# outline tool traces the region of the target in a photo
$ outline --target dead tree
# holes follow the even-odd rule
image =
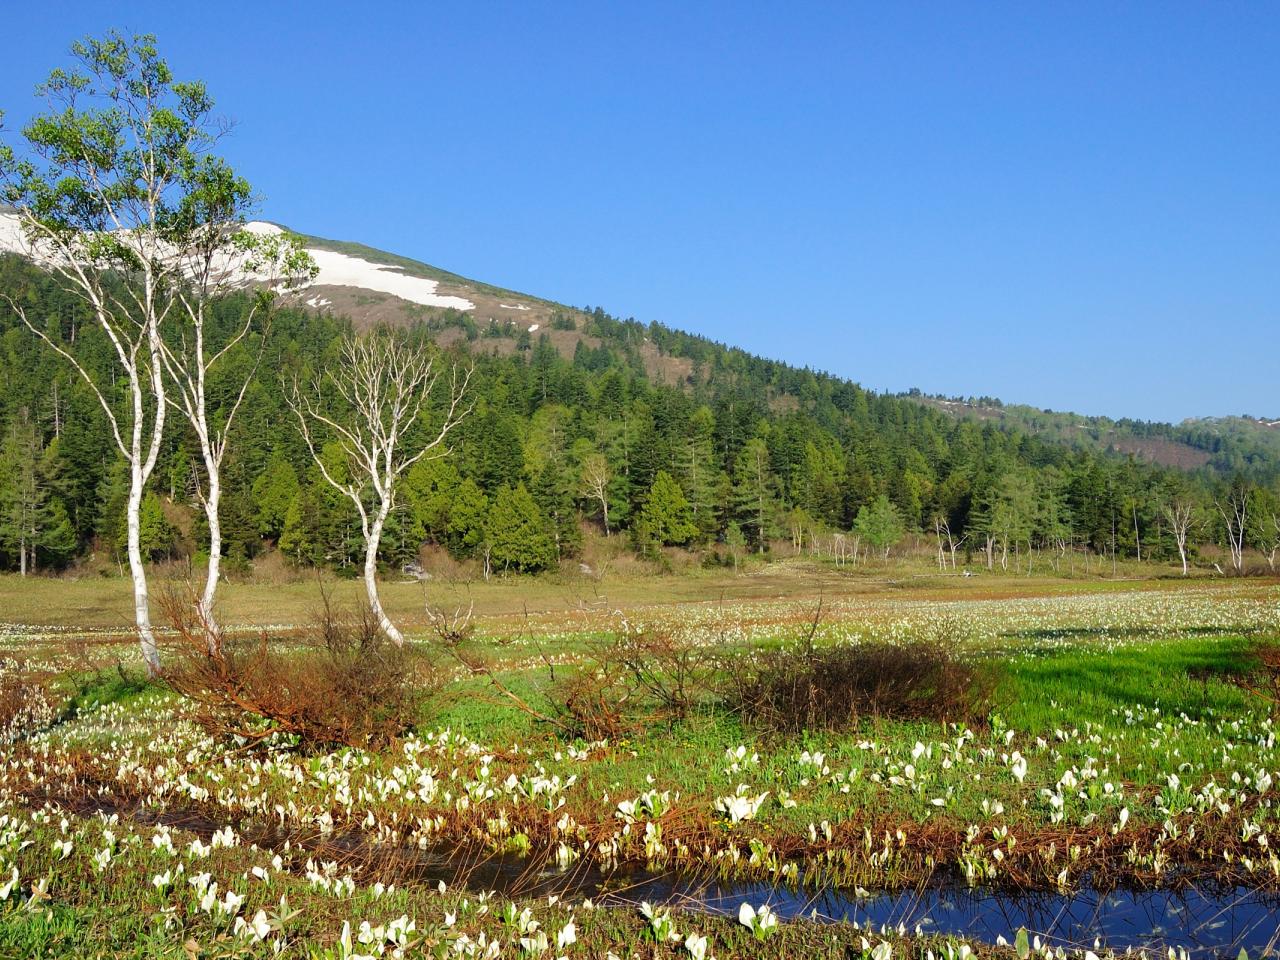
[[[1234,484],[1224,502],[1218,502],[1216,506],[1225,524],[1229,551],[1232,565],[1237,574],[1243,573],[1249,503],[1249,492],[1247,487],[1242,484]]]
[[[1189,533],[1195,523],[1195,505],[1188,499],[1178,499],[1164,504],[1162,508],[1163,513],[1170,525],[1178,550],[1182,567],[1182,576],[1187,576],[1189,572],[1187,549],[1187,544]]]
[[[602,453],[594,452],[585,457],[582,464],[581,481],[583,493],[592,500],[600,504],[606,536],[610,536],[608,489],[611,478],[610,470],[607,458]]]
[[[420,422],[441,379],[435,359],[426,347],[389,331],[343,338],[337,358],[304,390],[296,377],[286,385],[286,397],[313,459],[327,483],[350,500],[360,519],[365,552],[364,577],[369,604],[385,634],[399,646],[405,638],[385,613],[378,596],[376,580],[377,555],[383,528],[395,502],[397,480],[411,465],[428,456],[446,456],[445,439],[471,409],[461,406],[474,368],[460,372],[456,364],[450,368],[448,394],[432,428],[426,431]],[[331,469],[321,451],[326,441],[335,441],[345,457],[346,474]]]
[[[935,534],[937,539],[938,561],[940,570],[945,569],[948,559],[952,570],[956,569],[956,555],[957,551],[967,538],[966,534],[957,539],[950,528],[949,521],[946,517],[942,515],[935,517]],[[944,546],[946,551],[944,556]]]

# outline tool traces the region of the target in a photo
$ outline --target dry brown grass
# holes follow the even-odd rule
[[[989,713],[997,680],[995,663],[963,657],[957,636],[962,628],[952,623],[945,623],[904,643],[876,642],[816,649],[812,642],[813,630],[798,647],[762,654],[753,665],[739,668],[733,675],[732,705],[748,722],[774,732],[797,733],[807,730],[851,730],[865,720],[887,719],[982,723]]]
[[[321,607],[312,624],[286,646],[272,641],[266,632],[251,638],[224,637],[216,649],[210,650],[205,627],[188,597],[172,591],[161,600],[174,635],[168,640],[163,680],[194,706],[194,719],[212,734],[254,741],[279,733],[294,737],[304,745],[369,747],[384,745],[403,735],[417,719],[422,702],[442,685],[434,665],[418,651],[389,642],[366,606],[348,614],[334,609],[328,594],[322,594]]]

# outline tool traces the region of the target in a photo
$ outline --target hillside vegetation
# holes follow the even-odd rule
[[[1243,416],[1192,418],[1177,424],[1077,414],[1040,409],[1020,404],[1005,404],[994,398],[945,398],[912,391],[903,395],[957,417],[1016,427],[1056,441],[1097,450],[1133,455],[1155,463],[1190,470],[1204,467],[1224,477],[1242,473],[1264,480],[1275,478],[1280,457],[1280,420]]]
[[[1209,442],[1175,428],[1119,422],[1075,425],[1065,417],[1005,406],[990,420],[910,397],[879,395],[839,378],[767,360],[690,335],[589,310],[554,309],[547,327],[538,331],[450,310],[423,310],[411,325],[414,337],[434,339],[454,363],[477,365],[469,397],[475,407],[459,429],[448,459],[423,461],[409,475],[379,555],[392,568],[414,561],[424,543],[488,570],[519,572],[551,568],[577,556],[585,530],[599,530],[649,559],[672,547],[706,548],[712,558],[767,553],[776,539],[843,557],[889,550],[908,532],[951,534],[950,544],[1007,569],[1041,551],[1060,556],[1070,549],[1137,558],[1177,557],[1164,510],[1176,498],[1192,500],[1201,519],[1191,539],[1214,543],[1227,535],[1212,505],[1225,496],[1225,471],[1235,467],[1265,483],[1274,475],[1273,461],[1241,439],[1226,440],[1192,473],[1116,453],[1107,429],[1208,448]],[[19,516],[30,516],[36,569],[59,570],[90,555],[119,559],[125,476],[110,446],[101,409],[71,369],[5,310],[0,311],[0,496],[0,566],[19,567]],[[361,546],[353,510],[318,475],[283,403],[281,377],[314,369],[332,355],[351,321],[334,313],[282,305],[209,386],[213,406],[232,401],[232,386],[262,350],[262,361],[230,444],[224,506],[228,557],[244,566],[274,545],[295,565],[352,569]],[[194,439],[177,426],[168,435],[144,514],[146,547],[153,560],[186,556],[200,543]],[[78,302],[46,274],[15,256],[0,257],[0,288],[65,340],[76,340],[109,380],[106,344]],[[220,335],[233,330],[251,301],[234,295],[217,306]],[[1268,554],[1271,496],[1259,490],[1255,544]]]

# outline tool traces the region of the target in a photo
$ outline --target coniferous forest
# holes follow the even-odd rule
[[[770,361],[657,325],[618,320],[601,310],[565,310],[552,327],[582,333],[571,356],[541,335],[446,310],[416,322],[410,336],[437,341],[446,363],[476,367],[467,398],[471,410],[451,437],[450,456],[420,461],[406,476],[378,555],[385,570],[415,563],[423,545],[434,545],[489,572],[538,572],[577,559],[586,530],[621,538],[639,556],[658,559],[668,547],[699,548],[710,562],[776,550],[779,543],[840,557],[885,556],[912,533],[948,559],[1013,571],[1039,554],[1053,563],[1070,553],[1165,561],[1178,560],[1177,510],[1186,511],[1189,555],[1205,544],[1230,546],[1233,532],[1229,503],[1247,498],[1246,541],[1273,564],[1280,532],[1274,472],[1265,458],[1220,457],[1193,471],[1166,467],[1038,432],[1026,417],[994,423],[951,416],[911,397],[875,394],[846,380]],[[6,310],[0,310],[0,566],[54,573],[89,558],[120,561],[127,480],[97,402],[72,369]],[[212,410],[232,402],[239,383],[253,371],[244,408],[235,423],[224,471],[223,534],[229,573],[243,572],[273,548],[294,566],[354,571],[362,548],[356,514],[348,502],[320,477],[283,399],[282,384],[293,374],[305,377],[332,356],[349,320],[279,303],[209,385]],[[152,561],[200,559],[199,458],[190,432],[174,417],[141,513],[143,547]],[[101,377],[111,377],[107,343],[77,300],[47,274],[13,255],[0,257],[0,287],[66,342],[78,342]],[[248,294],[230,296],[217,304],[214,336],[229,338],[252,305]],[[675,375],[645,360],[640,345],[679,360]]]

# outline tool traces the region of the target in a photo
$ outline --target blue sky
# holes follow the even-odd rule
[[[112,27],[154,33],[179,77],[202,77],[237,128],[225,151],[265,196],[264,215],[306,232],[370,244],[517,290],[697,332],[766,355],[844,375],[877,389],[994,395],[1043,407],[1159,419],[1233,413],[1280,414],[1280,7],[1270,3],[611,4],[261,3],[25,3],[6,12],[0,100],[12,127],[35,106],[30,92],[78,36]]]

